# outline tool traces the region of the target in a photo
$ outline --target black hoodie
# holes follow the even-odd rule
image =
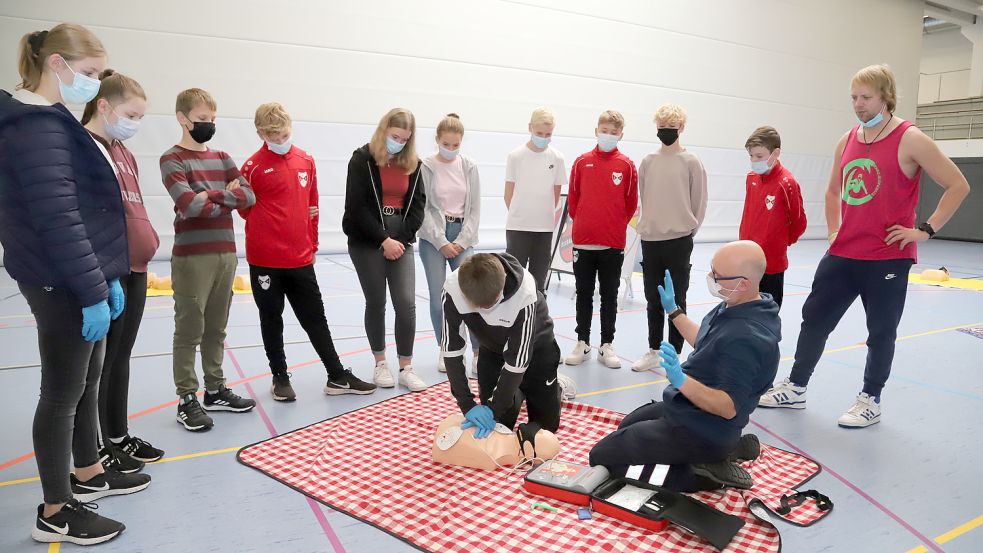
[[[669,384],[663,392],[666,420],[672,424],[686,428],[711,444],[730,447],[736,444],[761,396],[772,384],[775,378],[780,358],[781,323],[778,306],[767,293],[761,299],[730,307],[723,302],[704,317],[698,333],[694,350],[682,365],[683,372],[709,387],[721,390],[730,395],[736,410],[735,418],[726,419],[698,408],[675,387]]]
[[[409,186],[403,202],[403,226],[399,233],[385,227],[382,209],[382,182],[378,165],[369,150],[367,143],[353,152],[348,168],[344,214],[342,221],[343,232],[348,236],[348,244],[378,248],[386,238],[392,238],[401,242],[405,245],[409,245],[416,241],[416,234],[423,222],[426,198],[423,184],[420,180],[421,162],[409,176]]]
[[[505,363],[491,400],[491,407],[497,419],[513,402],[514,395],[529,364],[534,351],[554,343],[553,325],[544,296],[537,288],[534,277],[512,256],[506,253],[496,254],[505,269],[506,277],[502,300],[490,309],[477,309],[465,298],[458,283],[457,271],[452,272],[445,282],[442,298],[443,312],[443,336],[440,353],[444,358],[453,395],[464,413],[476,405],[465,374],[463,359],[466,347],[465,328],[473,333],[483,348],[502,355]]]

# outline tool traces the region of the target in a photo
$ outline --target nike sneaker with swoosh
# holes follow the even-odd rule
[[[120,534],[126,528],[122,523],[97,514],[90,510],[98,508],[96,504],[85,504],[73,498],[63,506],[61,510],[49,517],[43,517],[43,511],[44,505],[39,505],[36,521],[31,533],[33,539],[39,542],[48,543],[67,542],[85,546],[98,544],[111,540]]]
[[[363,381],[354,376],[351,369],[346,369],[336,378],[329,378],[324,388],[324,394],[331,395],[355,394],[362,395],[371,394],[377,389],[376,385]]]
[[[74,473],[69,474],[72,492],[75,498],[83,502],[90,502],[105,497],[115,495],[125,495],[135,493],[148,487],[152,478],[146,474],[124,474],[112,467],[102,473],[84,482],[80,481]]]

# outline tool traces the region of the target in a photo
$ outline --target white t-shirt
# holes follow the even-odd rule
[[[515,183],[514,190],[507,218],[506,229],[511,230],[539,232],[552,232],[554,228],[554,214],[555,204],[554,187],[567,184],[567,175],[564,158],[561,153],[549,146],[543,152],[533,152],[525,144],[509,153],[506,165],[506,181]]]

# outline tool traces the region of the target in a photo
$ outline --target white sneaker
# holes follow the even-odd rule
[[[590,354],[591,348],[585,341],[578,341],[571,353],[564,358],[564,363],[567,365],[580,365]]]
[[[606,343],[607,344],[602,344],[598,352],[598,360],[602,362],[606,367],[613,369],[621,368],[622,364],[614,349],[612,344]]]
[[[427,384],[416,375],[412,366],[408,365],[405,367],[400,369],[398,380],[400,385],[409,389],[410,391],[415,392],[423,391],[427,388]]]
[[[806,406],[806,388],[793,385],[787,377],[782,382],[777,384],[761,396],[758,405],[762,407],[773,408],[781,408],[804,409]]]
[[[391,372],[388,368],[386,360],[381,360],[376,363],[373,376],[373,381],[378,387],[385,388],[391,388],[395,386],[395,381]]]
[[[476,354],[473,358],[470,366],[470,370],[467,376],[472,379],[478,379],[478,372],[477,368],[478,364],[478,355]]]
[[[839,426],[850,428],[862,428],[880,422],[881,410],[879,400],[865,393],[860,393],[857,398],[855,404],[838,419]]]
[[[659,350],[649,349],[644,355],[632,364],[632,370],[638,372],[650,371],[661,365],[661,355]]]
[[[576,382],[570,377],[559,372],[557,375],[557,380],[561,389],[561,400],[572,400],[576,398],[577,391],[576,388]]]
[[[446,373],[447,371],[444,359],[442,355],[438,353],[438,359],[437,368],[438,372],[442,373]]]

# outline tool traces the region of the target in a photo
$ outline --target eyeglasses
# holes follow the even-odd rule
[[[715,281],[713,282],[718,283],[721,281],[725,281],[741,279],[747,279],[747,277],[741,276],[718,276],[714,269],[711,266],[711,271],[707,274]]]

